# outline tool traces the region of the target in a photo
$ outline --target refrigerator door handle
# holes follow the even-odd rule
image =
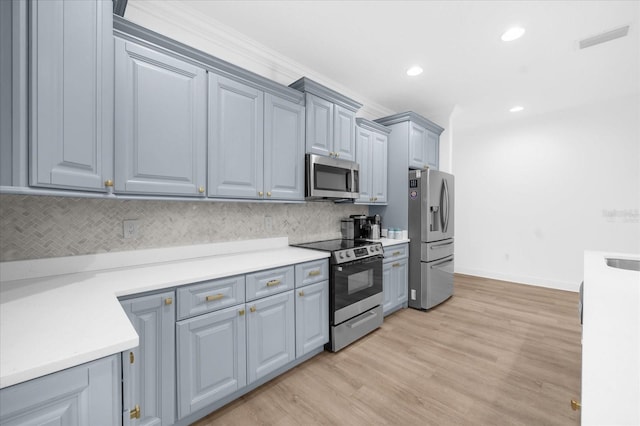
[[[432,250],[437,249],[445,246],[450,245],[454,243],[453,241],[448,241],[450,242],[441,243],[443,244],[431,245],[430,248]]]
[[[431,269],[442,266],[443,265],[448,263],[453,262],[453,260],[455,259],[452,258],[448,259],[435,263],[431,265],[430,266]]]
[[[442,203],[442,200],[440,204],[444,206],[442,213],[443,223],[443,232],[446,233],[448,228],[449,218],[449,193],[448,189],[447,180],[443,178],[443,191],[442,195],[444,198]]]

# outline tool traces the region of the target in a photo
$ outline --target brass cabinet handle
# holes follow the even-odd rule
[[[140,419],[141,415],[141,410],[139,405],[137,404],[136,404],[134,409],[130,411],[130,419]]]
[[[133,352],[130,352],[129,355],[130,364],[134,364],[134,360],[135,360]]]
[[[377,197],[374,197],[374,201],[377,201]]]
[[[110,179],[109,179],[105,181],[104,184],[105,187],[113,187],[114,185],[114,181]]]
[[[308,276],[316,276],[321,275],[321,271],[319,270],[313,270],[308,273]]]
[[[269,281],[266,284],[266,286],[270,287],[279,285],[280,283],[281,285],[281,280],[277,279]]]
[[[198,189],[199,194],[200,193],[204,193],[205,192],[205,188],[204,186],[200,186]]]
[[[267,192],[267,196],[270,197],[272,196],[272,193],[271,192]]]
[[[397,256],[401,254],[403,252],[399,251],[394,251],[396,252],[393,252],[392,256]]]
[[[245,309],[241,309],[238,313],[239,313],[239,316],[243,316],[245,313]]]
[[[571,402],[571,409],[575,411],[580,409],[581,408],[581,404],[575,400],[572,399]]]
[[[402,264],[398,263],[394,263],[393,262],[392,267],[398,267]]]
[[[263,196],[263,192],[261,191],[259,191],[258,194],[261,198]]]
[[[253,306],[250,308],[250,312],[254,313],[255,311],[256,313],[256,308],[257,307]]]
[[[299,294],[299,296],[303,297],[304,295],[304,291],[300,291]]]
[[[338,158],[340,154],[339,152],[336,152],[335,155],[336,158]]]
[[[173,301],[171,297],[169,297],[165,299],[164,302],[165,305],[171,305]]]
[[[220,294],[210,295],[206,296],[206,302],[219,300],[223,298],[224,298],[224,294],[218,293]]]

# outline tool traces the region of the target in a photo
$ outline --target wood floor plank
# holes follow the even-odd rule
[[[578,294],[574,293],[456,274],[454,297],[428,312],[406,309],[387,316],[381,328],[337,353],[324,352],[197,422],[197,426],[231,425],[490,425],[579,425],[579,414],[571,410],[569,400],[580,397],[581,351],[581,329],[577,312]]]

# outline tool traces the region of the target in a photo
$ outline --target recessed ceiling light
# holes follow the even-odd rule
[[[519,112],[524,110],[524,107],[520,106],[515,106],[509,109],[510,112]]]
[[[415,65],[415,66],[410,67],[406,72],[408,76],[415,76],[420,75],[423,71],[423,69],[419,66]]]
[[[504,41],[511,41],[515,40],[519,38],[525,33],[525,29],[521,27],[512,27],[504,33],[502,34],[501,39]]]

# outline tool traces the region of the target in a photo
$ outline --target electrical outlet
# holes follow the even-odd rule
[[[139,234],[139,221],[137,220],[124,220],[123,223],[123,235],[124,239],[128,239],[137,238]]]

